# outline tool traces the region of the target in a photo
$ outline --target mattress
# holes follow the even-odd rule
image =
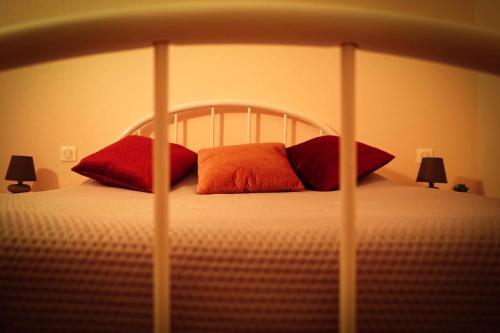
[[[338,325],[339,192],[306,192],[215,195],[196,195],[196,176],[190,176],[172,189],[170,199],[172,262],[172,327],[174,332],[336,332]],[[151,194],[113,188],[87,182],[79,186],[43,192],[0,196],[0,332],[152,332],[152,265],[153,199]],[[395,185],[375,174],[357,188],[358,272],[358,332],[494,332],[500,325],[500,201],[470,194]]]

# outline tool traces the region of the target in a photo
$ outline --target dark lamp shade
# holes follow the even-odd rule
[[[421,164],[419,170],[416,181],[418,182],[441,183],[447,183],[447,179],[443,160],[442,158],[434,157],[426,157],[422,159]]]
[[[34,166],[33,157],[29,156],[21,156],[13,155],[11,158],[5,179],[7,180],[22,181],[36,181],[36,175]]]

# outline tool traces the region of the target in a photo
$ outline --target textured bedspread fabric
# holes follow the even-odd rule
[[[171,194],[172,286],[173,332],[336,332],[338,324],[338,249],[339,192],[268,193],[221,195],[196,195],[195,179],[191,178],[176,186]],[[152,195],[91,184],[40,193],[0,196],[0,332],[152,332]],[[373,178],[358,188],[358,332],[495,332],[500,326],[500,201],[469,194],[396,186],[384,180]]]

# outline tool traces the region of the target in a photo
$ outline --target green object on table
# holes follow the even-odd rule
[[[457,185],[453,186],[453,190],[459,192],[466,192],[470,189],[464,184],[455,184]]]

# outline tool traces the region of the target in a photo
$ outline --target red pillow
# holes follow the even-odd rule
[[[153,139],[146,137],[133,135],[125,137],[101,150],[82,159],[79,164],[72,168],[73,171],[93,179],[103,184],[135,190],[148,192],[152,192],[152,147]],[[181,145],[170,143],[171,165],[171,184],[173,184],[193,169],[196,164],[197,158],[197,154]]]
[[[324,191],[337,190],[339,187],[339,136],[320,136],[299,144],[287,148],[287,155],[291,165],[305,186],[313,190]],[[357,142],[357,174],[359,179],[373,172],[391,161],[394,156],[377,148]]]

